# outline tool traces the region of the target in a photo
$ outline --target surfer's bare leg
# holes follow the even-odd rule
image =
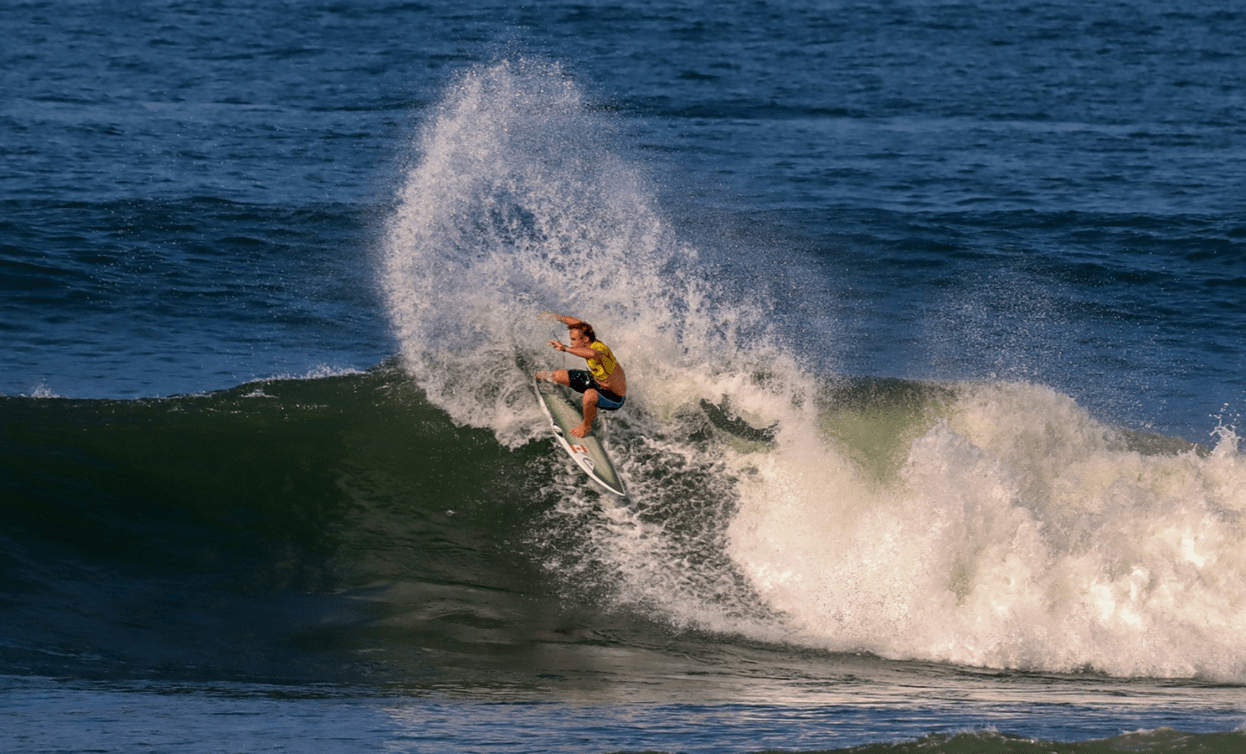
[[[591,430],[593,422],[597,413],[597,404],[598,392],[593,389],[589,389],[584,392],[583,407],[583,423],[580,425],[570,430],[572,435],[582,438],[588,435]]]
[[[597,404],[598,392],[594,389],[589,389],[584,392],[583,405],[583,424],[569,430],[573,436],[581,438],[587,436],[590,431],[597,412]],[[568,370],[558,370],[551,372],[537,372],[536,376],[537,380],[545,380],[554,382],[560,385],[570,387],[570,378]]]

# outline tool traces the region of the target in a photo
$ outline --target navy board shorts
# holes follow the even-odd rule
[[[587,370],[568,370],[569,383],[571,388],[580,394],[589,389],[595,389],[598,393],[597,407],[602,410],[613,411],[622,408],[626,400],[625,396],[620,396],[607,389],[601,387]]]

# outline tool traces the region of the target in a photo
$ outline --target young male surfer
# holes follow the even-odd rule
[[[608,346],[597,340],[592,326],[574,317],[549,313],[548,317],[563,323],[568,326],[570,346],[555,340],[549,341],[549,345],[557,350],[583,358],[587,361],[588,370],[559,370],[551,372],[537,372],[536,378],[570,387],[583,395],[583,423],[569,431],[575,436],[583,438],[590,432],[598,409],[613,411],[620,409],[625,404],[626,378],[624,371]]]

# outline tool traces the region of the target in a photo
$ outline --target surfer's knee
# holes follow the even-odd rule
[[[586,406],[589,405],[596,406],[598,402],[598,391],[591,388],[584,391],[584,402]]]

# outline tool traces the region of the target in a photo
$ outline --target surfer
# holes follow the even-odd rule
[[[549,345],[557,350],[583,358],[587,361],[588,370],[558,370],[551,372],[537,372],[536,379],[550,381],[569,387],[583,395],[583,423],[569,431],[575,436],[582,438],[588,435],[598,410],[616,411],[624,406],[626,391],[626,377],[624,371],[608,346],[597,339],[591,325],[573,317],[551,313],[546,315],[567,325],[571,344],[567,345],[557,340],[549,340]]]

